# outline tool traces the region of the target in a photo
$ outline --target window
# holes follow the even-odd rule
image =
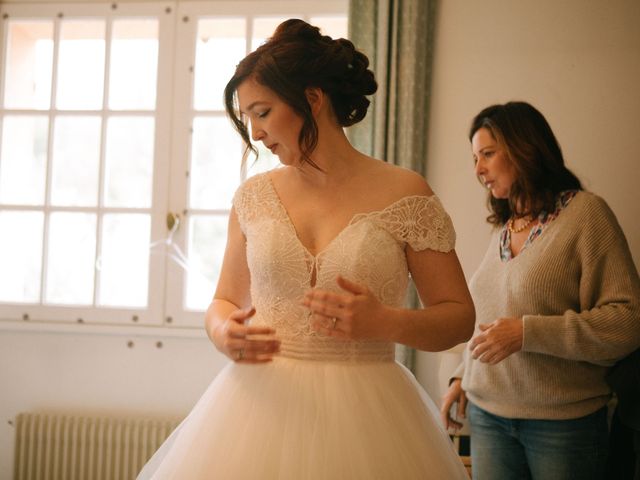
[[[347,37],[347,1],[253,1],[167,2],[96,4],[2,5],[0,33],[2,72],[0,87],[0,319],[187,327],[202,325],[202,312],[210,303],[221,265],[232,195],[243,179],[277,165],[277,159],[261,147],[259,161],[249,162],[241,172],[242,143],[225,116],[221,92],[239,60],[265,40],[284,18],[305,18],[329,35]]]

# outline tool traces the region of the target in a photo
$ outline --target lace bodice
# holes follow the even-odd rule
[[[305,291],[311,288],[315,278],[315,287],[333,291],[340,291],[335,279],[339,273],[352,281],[366,285],[382,303],[392,306],[403,306],[410,273],[404,251],[407,244],[416,251],[428,249],[444,252],[454,249],[455,233],[450,219],[436,196],[407,196],[393,203],[382,210],[355,215],[346,227],[317,255],[312,255],[299,240],[294,227],[270,180],[269,173],[250,178],[239,188],[234,197],[234,205],[246,242],[247,260],[251,277],[251,299],[257,311],[251,324],[271,326],[282,341],[281,350],[283,356],[311,359],[358,360],[392,360],[394,356],[394,344],[383,342],[337,340],[312,331],[310,324],[310,312],[300,304]]]

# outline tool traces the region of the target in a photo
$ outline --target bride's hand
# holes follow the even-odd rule
[[[228,318],[217,326],[214,331],[213,338],[216,348],[235,362],[248,363],[263,363],[271,361],[274,355],[280,351],[280,343],[274,336],[275,332],[272,328],[266,327],[246,326],[245,322],[255,314],[255,308],[239,309],[231,313]]]
[[[384,327],[385,323],[385,307],[370,291],[367,287],[338,276],[337,284],[344,292],[338,293],[317,289],[312,289],[306,292],[302,304],[313,312],[311,325],[314,330],[328,336],[344,339],[385,339]]]

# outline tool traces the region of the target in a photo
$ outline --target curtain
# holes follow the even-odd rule
[[[369,58],[378,83],[378,92],[373,96],[369,112],[363,121],[347,130],[350,140],[357,149],[376,158],[416,171],[424,176],[426,172],[427,134],[429,111],[436,0],[350,0],[349,11],[349,37],[358,49],[364,52]],[[415,350],[400,345],[397,349],[397,359],[413,371],[415,362]],[[416,308],[420,303],[414,287],[409,289],[407,307]]]

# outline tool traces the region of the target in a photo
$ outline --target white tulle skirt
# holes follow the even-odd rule
[[[410,372],[396,362],[321,362],[278,357],[272,363],[260,365],[229,364],[213,381],[191,412],[144,467],[137,479],[172,479],[189,480],[212,479],[318,480],[397,479],[467,479],[466,472],[439,420],[437,409]]]

